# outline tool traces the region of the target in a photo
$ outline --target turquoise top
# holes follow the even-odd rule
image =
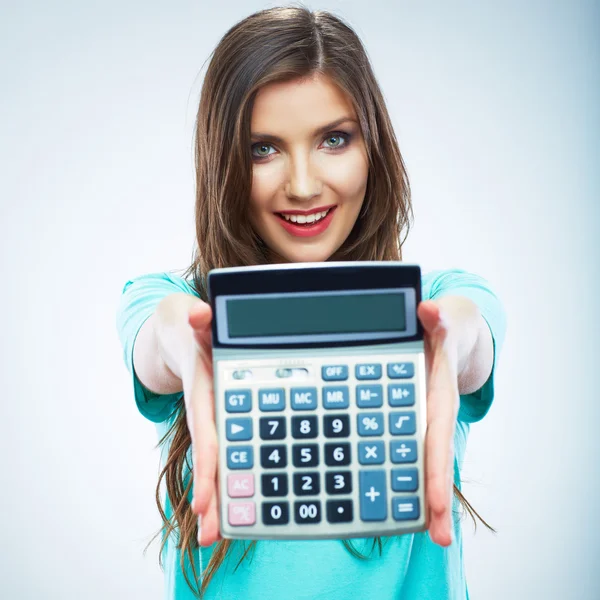
[[[359,559],[350,554],[340,540],[304,541],[259,541],[235,571],[247,542],[237,541],[207,588],[205,600],[344,600],[351,599],[370,600],[461,600],[468,597],[463,558],[459,502],[453,494],[454,542],[445,548],[433,543],[427,532],[385,538],[381,557],[376,549],[368,560]],[[476,303],[490,328],[494,343],[494,365],[488,381],[473,394],[461,395],[454,440],[454,482],[460,490],[460,473],[470,424],[482,419],[490,408],[494,394],[494,379],[498,357],[505,336],[506,316],[503,307],[487,281],[478,275],[456,269],[434,271],[422,275],[422,300],[435,299],[448,294],[466,296]],[[197,296],[189,281],[170,273],[154,273],[133,278],[125,284],[118,309],[117,327],[124,354],[124,361],[132,377],[134,397],[140,413],[155,424],[160,439],[173,422],[173,405],[184,393],[158,395],[144,388],[133,370],[133,345],[142,323],[152,315],[158,302],[169,293],[183,292]],[[165,600],[192,600],[196,598],[187,585],[180,566],[180,554],[170,537],[163,553],[165,576]],[[214,546],[194,551],[195,566],[198,573],[207,565]],[[371,539],[353,539],[353,544],[360,552],[369,554],[372,547]],[[186,555],[185,562],[188,577],[193,581],[192,571]],[[173,510],[163,495],[167,518]],[[161,458],[162,464],[168,450],[168,444]]]

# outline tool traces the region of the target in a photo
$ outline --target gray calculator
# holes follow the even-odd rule
[[[219,449],[219,499],[221,536],[230,539],[320,539],[394,535],[425,530],[428,526],[424,481],[424,442],[426,430],[426,379],[423,332],[416,310],[421,298],[421,267],[398,262],[330,262],[215,269],[208,274],[208,289],[213,312],[212,331],[215,409]]]

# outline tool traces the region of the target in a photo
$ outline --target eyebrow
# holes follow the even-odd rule
[[[313,136],[316,136],[325,132],[331,130],[345,122],[349,122],[358,123],[355,119],[349,116],[344,116],[330,123],[319,127],[313,131]],[[250,138],[276,142],[283,144],[285,140],[275,135],[266,133],[252,132]]]

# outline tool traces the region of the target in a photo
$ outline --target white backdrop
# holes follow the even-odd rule
[[[10,600],[161,599],[162,581],[155,542],[144,558],[141,551],[161,523],[153,498],[158,472],[155,428],[138,413],[113,324],[122,284],[133,275],[186,267],[194,244],[192,132],[204,61],[225,31],[244,16],[274,3],[251,1],[140,2],[4,1],[0,2],[0,211],[2,429],[0,455],[2,459],[0,597]],[[592,384],[598,369],[598,231],[600,100],[600,9],[598,3],[578,1],[481,3],[341,1],[307,2],[309,7],[334,10],[351,23],[365,42],[388,103],[412,184],[416,223],[404,248],[405,261],[420,263],[424,269],[459,267],[481,274],[492,282],[507,308],[509,329],[498,369],[495,402],[486,419],[472,428],[463,474],[467,499],[500,532],[496,536],[465,521],[465,558],[472,599],[592,599],[600,597],[597,501],[599,402]]]

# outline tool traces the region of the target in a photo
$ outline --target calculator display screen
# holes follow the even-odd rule
[[[407,333],[407,290],[394,288],[379,290],[356,290],[290,293],[286,294],[258,294],[220,297],[218,303],[220,339],[224,342],[266,343],[273,341],[288,343],[305,340],[319,341],[353,339],[378,339]]]

